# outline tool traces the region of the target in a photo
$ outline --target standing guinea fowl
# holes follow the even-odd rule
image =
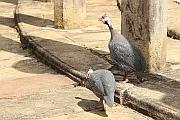
[[[106,104],[110,107],[112,107],[114,103],[114,96],[116,85],[115,80],[113,75],[110,71],[101,69],[102,70],[97,70],[93,71],[92,69],[89,69],[88,73],[87,71],[87,76],[90,88],[95,95],[99,98],[100,98],[100,106],[97,107],[104,109],[102,110],[105,110],[103,100],[105,101],[105,105]]]
[[[104,15],[98,20],[101,21],[105,24],[108,25],[111,35],[111,37],[108,45],[110,52],[111,59],[112,59],[115,64],[117,64],[119,69],[123,71],[124,71],[124,76],[123,80],[126,82],[128,82],[128,73],[130,72],[134,72],[137,76],[138,80],[140,76],[139,72],[140,73],[141,73],[145,71],[145,66],[146,66],[144,57],[138,48],[136,47],[128,40],[122,35],[117,32],[117,31],[113,29],[111,22],[108,17],[107,15]]]

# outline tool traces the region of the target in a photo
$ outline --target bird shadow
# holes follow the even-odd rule
[[[82,100],[77,103],[79,107],[80,106],[84,111],[99,115],[100,116],[104,117],[108,117],[108,116],[105,111],[101,111],[96,109],[96,106],[99,105],[98,101],[94,100],[90,100],[78,97],[75,97],[75,99],[77,99]]]

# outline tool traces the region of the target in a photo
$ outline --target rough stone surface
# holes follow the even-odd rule
[[[63,0],[54,0],[54,24],[55,28],[64,28],[63,21]]]
[[[56,28],[72,29],[76,28],[80,28],[85,26],[86,12],[86,0],[54,0],[54,24]]]
[[[179,120],[180,118],[180,110],[179,106],[180,102],[179,103],[180,95],[178,94],[180,91],[180,86],[179,81],[174,80],[169,78],[156,75],[157,76],[154,75],[148,78],[151,80],[145,82],[132,88],[126,91],[128,95],[125,101],[127,102],[124,104],[130,104],[135,106],[135,108],[140,108],[147,111],[149,115],[157,119],[172,120]]]
[[[121,4],[122,22],[121,24],[122,28],[122,34],[128,39],[133,42],[137,46],[140,48],[146,59],[147,65],[147,71],[149,71],[153,72],[158,70],[165,66],[166,58],[166,48],[167,20],[167,1],[165,0],[148,1],[136,0],[122,0]]]
[[[180,5],[178,4],[173,0],[168,0],[168,24],[167,22],[168,26],[168,36],[173,38],[176,39],[180,40],[180,26],[179,28],[180,23],[179,19],[180,9]]]

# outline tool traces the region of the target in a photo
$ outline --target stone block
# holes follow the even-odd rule
[[[54,0],[54,22],[55,28],[71,29],[84,27],[85,23],[84,21],[86,17],[86,0]]]
[[[121,3],[122,20],[121,25],[122,29],[122,33],[125,37],[131,41],[141,50],[144,55],[146,59],[147,65],[147,71],[154,72],[164,67],[166,62],[166,50],[167,30],[167,0],[122,0]]]

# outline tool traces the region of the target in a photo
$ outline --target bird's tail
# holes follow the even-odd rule
[[[113,107],[114,101],[114,94],[110,95],[112,96],[104,96],[105,103],[110,107]]]

